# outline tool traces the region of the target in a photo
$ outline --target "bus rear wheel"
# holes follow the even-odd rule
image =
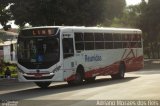
[[[125,74],[125,66],[122,62],[122,64],[120,64],[119,68],[119,72],[117,74],[111,75],[112,79],[123,79]]]
[[[52,83],[50,82],[35,82],[35,84],[41,88],[48,88],[48,86]]]

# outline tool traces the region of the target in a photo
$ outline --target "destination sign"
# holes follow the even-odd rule
[[[21,36],[52,36],[56,34],[58,29],[59,28],[38,28],[40,29],[36,28],[34,29],[29,29],[21,30],[20,35]]]

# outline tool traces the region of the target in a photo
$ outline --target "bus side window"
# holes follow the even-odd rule
[[[63,38],[63,57],[65,58],[73,56],[74,54],[73,40],[73,38]]]
[[[84,51],[84,46],[83,33],[75,33],[75,45],[77,53],[81,53],[79,52]]]

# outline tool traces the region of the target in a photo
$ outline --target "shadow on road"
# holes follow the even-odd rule
[[[53,85],[46,89],[37,88],[27,89],[22,90],[8,93],[2,94],[0,94],[0,100],[19,100],[30,99],[32,98],[44,96],[51,95],[68,92],[77,90],[81,90],[95,87],[99,87],[111,85],[118,84],[126,82],[133,80],[137,78],[140,78],[138,77],[126,77],[125,79],[117,80],[112,80],[111,78],[107,78],[97,79],[95,82],[91,83],[86,83],[86,81],[83,85],[75,86],[71,86],[67,84]]]

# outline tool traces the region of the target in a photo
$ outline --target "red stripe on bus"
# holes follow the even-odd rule
[[[120,61],[116,62],[111,65],[107,66],[103,68],[95,69],[85,72],[85,78],[93,77],[96,76],[105,75],[109,75],[118,73],[119,69],[119,67]],[[126,72],[136,71],[140,69],[142,69],[144,64],[143,63],[143,56],[138,56],[140,57],[136,57],[128,58],[123,60],[121,60],[125,62],[126,70]],[[75,75],[72,75],[67,78],[64,80],[67,81],[74,80],[75,79]]]

